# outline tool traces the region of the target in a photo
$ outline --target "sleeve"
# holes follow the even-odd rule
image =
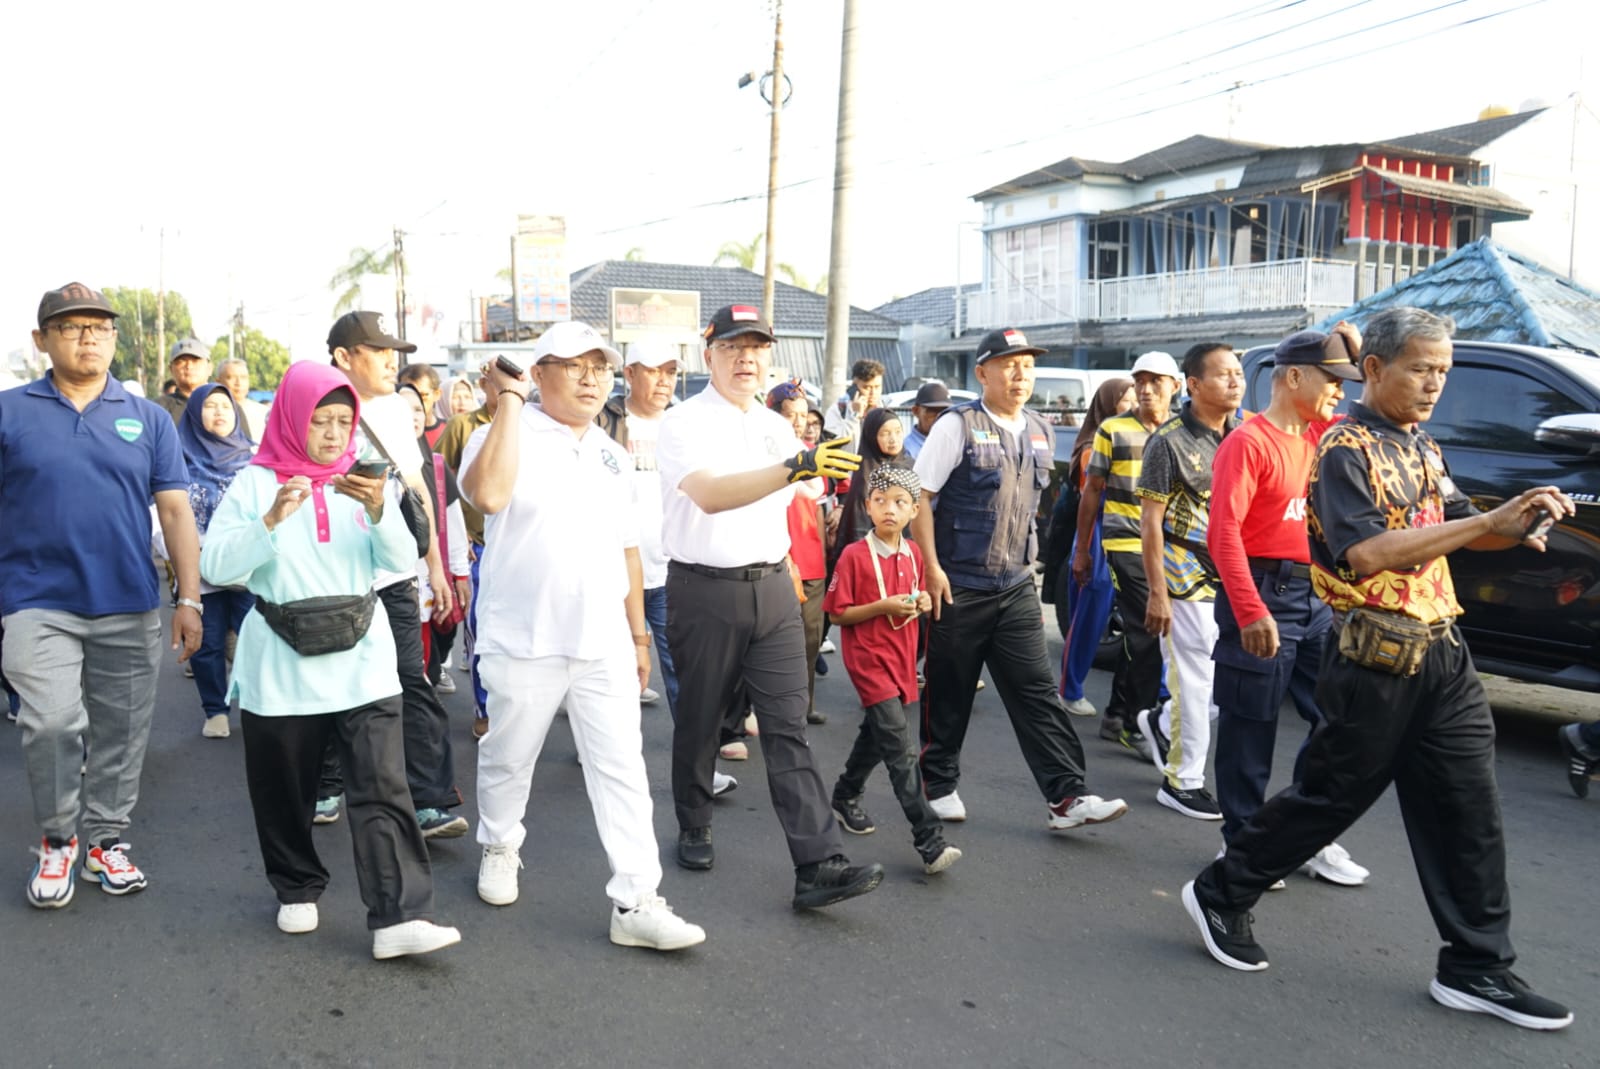
[[[152,495],[164,491],[179,490],[187,494],[190,481],[187,468],[178,439],[175,425],[171,420],[161,419],[148,422],[146,427],[151,433],[151,468],[150,491]]]
[[[275,536],[262,521],[263,510],[258,501],[260,479],[241,477],[233,481],[213,514],[200,555],[200,572],[205,581],[216,587],[245,587],[256,570],[274,559],[277,553]]]
[[[698,455],[693,435],[689,425],[693,417],[691,406],[669,410],[660,426],[656,450],[656,460],[664,495],[677,492],[678,487],[687,476],[707,466],[706,459]]]
[[[1268,615],[1268,611],[1251,579],[1241,526],[1256,492],[1256,455],[1251,437],[1236,431],[1224,439],[1215,456],[1207,533],[1207,545],[1238,625],[1244,628]]]
[[[840,556],[828,586],[823,605],[823,612],[830,614],[840,613],[859,604],[855,591],[855,585],[852,580],[859,561],[862,543],[856,542],[847,546]]]
[[[1334,560],[1342,566],[1347,566],[1346,555],[1350,547],[1384,533],[1389,529],[1386,518],[1373,496],[1366,453],[1358,446],[1331,433],[1322,443],[1311,477],[1309,503],[1320,523],[1324,539]]]
[[[1104,480],[1110,474],[1112,458],[1112,437],[1103,423],[1096,431],[1093,441],[1086,470],[1086,475],[1098,477]]]
[[[1135,492],[1137,496],[1164,503],[1170,501],[1173,494],[1173,472],[1172,457],[1173,449],[1169,435],[1161,435],[1150,438],[1143,455],[1140,474],[1136,483]]]
[[[935,422],[921,451],[916,458],[914,469],[924,489],[931,493],[940,492],[954,470],[960,464],[964,450],[964,436],[965,424],[963,420],[942,417]]]

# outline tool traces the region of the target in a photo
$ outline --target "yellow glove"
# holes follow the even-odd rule
[[[793,483],[803,479],[821,476],[831,478],[844,478],[859,468],[861,460],[859,455],[846,451],[851,438],[843,437],[835,440],[820,443],[814,448],[801,451],[784,462],[791,472],[787,482]]]

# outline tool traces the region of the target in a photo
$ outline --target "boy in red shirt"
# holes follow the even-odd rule
[[[864,718],[846,766],[834,788],[832,804],[843,828],[855,834],[870,834],[876,827],[860,804],[867,777],[880,762],[887,768],[893,788],[913,831],[913,841],[928,874],[942,872],[960,858],[962,851],[944,842],[943,825],[926,800],[906,721],[905,704],[917,699],[916,670],[917,618],[932,607],[930,595],[920,587],[923,567],[920,549],[901,534],[917,511],[921,485],[914,471],[885,465],[869,475],[866,508],[874,527],[864,538],[845,547],[840,555],[823,607],[840,631],[841,656],[864,707]]]

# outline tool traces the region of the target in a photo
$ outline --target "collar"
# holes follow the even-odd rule
[[[26,387],[26,394],[30,395],[65,400],[55,384],[53,369],[47,369],[43,377],[35,380]],[[130,396],[120,382],[108,373],[105,380],[105,384],[98,400],[113,402],[125,402]]]
[[[1208,436],[1219,440],[1239,425],[1240,421],[1236,413],[1230,413],[1225,419],[1223,428],[1219,431],[1203,423],[1193,414],[1192,401],[1184,401],[1177,418],[1191,435],[1198,438]]]
[[[902,531],[899,549],[892,549],[877,536],[874,529],[869,529],[865,537],[871,551],[881,557],[892,557],[898,554],[910,558],[911,554],[909,540]]]
[[[1406,430],[1359,401],[1351,402],[1348,418],[1360,423],[1381,434],[1409,444],[1416,442],[1417,432]]]
[[[741,409],[718,391],[713,383],[708,380],[705,386],[696,396],[707,403],[723,407],[740,416],[747,416],[756,411],[764,412],[768,411],[760,401],[759,396],[751,399],[751,403],[749,409]]]

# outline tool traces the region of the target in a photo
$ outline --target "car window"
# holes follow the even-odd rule
[[[1047,407],[1071,410],[1084,410],[1086,406],[1083,384],[1077,380],[1065,379],[1036,379],[1034,392],[1027,403],[1028,407],[1039,408]]]
[[[1512,369],[1457,365],[1450,373],[1433,415],[1423,428],[1442,445],[1520,453],[1539,451],[1533,434],[1541,422],[1552,417],[1585,411],[1584,406],[1550,385]]]

